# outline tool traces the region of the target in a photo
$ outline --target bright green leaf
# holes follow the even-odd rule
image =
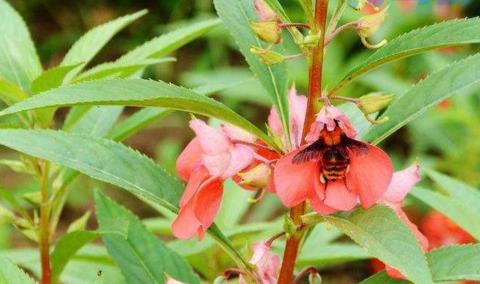
[[[101,193],[96,191],[95,198],[97,217],[99,224],[99,228],[105,233],[102,233],[102,239],[112,257],[121,269],[128,283],[165,283],[167,275],[177,280],[188,283],[200,283],[198,276],[194,273],[190,266],[178,255],[163,244],[157,237],[150,233],[136,216]]]
[[[35,157],[51,161],[78,171],[88,176],[123,188],[140,198],[146,199],[163,206],[175,212],[177,208],[177,204],[183,187],[182,183],[169,175],[151,160],[139,153],[125,146],[106,139],[102,139],[84,135],[57,131],[43,130],[0,130],[0,144]]]
[[[0,100],[2,100],[5,104],[10,105],[23,100],[27,98],[27,94],[25,93],[15,84],[0,78]]]
[[[126,80],[116,79],[114,80],[105,80],[82,83],[70,86],[61,87],[30,98],[4,110],[2,114],[9,114],[27,110],[58,106],[79,105],[114,105],[147,106],[165,107],[177,110],[185,111],[213,117],[235,125],[250,132],[271,145],[276,146],[267,135],[243,117],[219,102],[207,97],[198,94],[190,90],[159,81],[144,80],[140,79]]]
[[[35,78],[43,71],[33,43],[26,25],[18,13],[4,0],[0,0],[0,77],[17,85],[26,92],[29,91],[31,81]]]
[[[367,210],[362,209],[358,209],[344,218],[332,216],[324,216],[325,221],[333,225],[342,231],[358,244],[366,249],[371,256],[375,257],[399,270],[402,274],[407,276],[412,282],[426,284],[433,283],[426,259],[416,239],[407,227],[390,208],[378,205]]]
[[[80,65],[80,63],[78,64],[68,65],[64,66],[60,66],[54,67],[45,71],[32,82],[31,90],[33,94],[37,94],[51,89],[56,88],[62,85],[64,80],[69,73],[71,71]]]
[[[256,20],[254,13],[253,1],[249,0],[213,0],[218,14],[236,42],[254,74],[255,74],[272,99],[273,104],[278,111],[284,129],[289,129],[289,119],[287,99],[287,86],[288,80],[286,70],[286,65],[282,63],[268,66],[261,62],[258,56],[250,52],[251,46],[264,47],[259,39],[255,37],[249,26],[249,22]]]
[[[415,85],[403,95],[398,97],[385,112],[382,117],[389,117],[388,121],[379,125],[372,127],[366,136],[366,140],[378,143],[396,131],[422,114],[429,108],[437,104],[447,98],[466,90],[480,87],[480,72],[477,71],[480,64],[480,54],[478,54],[455,63],[439,71],[432,74],[422,81]]]
[[[477,210],[469,206],[463,202],[454,198],[433,191],[418,187],[417,187],[409,194],[420,200],[444,214],[478,240],[480,240],[480,215]]]
[[[400,36],[391,41],[385,46],[374,53],[366,60],[349,72],[332,91],[335,91],[343,87],[361,75],[384,64],[403,58],[434,49],[457,45],[476,43],[480,43],[480,18],[458,19],[447,21],[418,29]]]
[[[475,280],[480,281],[480,244],[473,244],[471,245],[454,245],[445,247],[431,251],[428,255],[428,259],[435,281],[447,281],[470,280]]]
[[[85,65],[89,63],[92,58],[108,43],[112,37],[125,27],[134,21],[146,14],[147,10],[143,10],[136,13],[124,16],[96,27],[92,29],[82,36],[71,48],[67,53],[62,61],[61,66],[72,65],[82,63]],[[77,72],[80,72],[78,68]]]

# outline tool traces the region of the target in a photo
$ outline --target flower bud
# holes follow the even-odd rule
[[[386,13],[387,8],[381,10],[376,13],[364,16],[360,19],[357,27],[357,31],[360,36],[364,38],[368,38],[374,35],[375,33],[380,27],[383,23],[385,19]]]
[[[322,283],[322,279],[319,273],[310,273],[308,278],[309,280],[308,284],[320,284]]]
[[[289,215],[285,215],[283,228],[286,234],[287,238],[289,238],[294,235],[297,231],[297,227],[296,225]]]
[[[272,10],[268,4],[263,0],[254,0],[255,11],[257,16],[260,21],[276,21],[277,17],[276,13]]]
[[[313,48],[318,45],[319,39],[320,41],[320,36],[317,34],[307,34],[309,35],[305,36],[301,44],[303,48]]]
[[[262,163],[247,171],[238,174],[241,180],[240,180],[239,184],[249,186],[255,188],[264,188],[268,185],[270,178],[271,174],[271,170],[269,166],[263,163]]]
[[[257,37],[266,42],[271,43],[277,44],[279,43],[281,39],[281,35],[282,31],[277,21],[275,20],[270,20],[272,21],[254,22],[250,22],[250,26],[253,31],[257,36]]]
[[[271,65],[284,62],[287,58],[285,56],[277,52],[268,49],[258,48],[260,47],[251,46],[250,51],[251,52],[260,56],[261,61],[268,65]]]
[[[376,93],[374,93],[363,96],[359,98],[358,106],[362,112],[366,114],[370,114],[375,113],[383,109],[389,105],[393,98],[393,95],[386,95],[380,92]]]

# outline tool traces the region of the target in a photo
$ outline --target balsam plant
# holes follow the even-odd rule
[[[403,201],[407,193],[443,213],[478,240],[480,236],[479,193],[475,188],[425,167],[420,168],[428,177],[421,186],[413,188],[420,179],[418,163],[396,173],[387,153],[376,145],[442,101],[480,87],[479,54],[446,65],[400,93],[390,94],[381,89],[358,97],[349,96],[348,85],[388,63],[436,49],[480,42],[480,20],[476,18],[447,21],[417,29],[391,40],[374,38],[393,8],[368,0],[297,0],[304,16],[299,23],[291,21],[288,13],[277,0],[213,0],[219,18],[195,22],[151,40],[113,61],[90,67],[89,63],[117,32],[143,15],[145,11],[125,16],[92,29],[73,45],[59,66],[43,70],[25,25],[18,14],[3,0],[0,4],[1,49],[0,58],[0,98],[5,106],[1,113],[0,144],[18,152],[17,159],[3,159],[1,163],[20,173],[30,176],[38,182],[36,194],[28,196],[31,206],[9,191],[2,190],[2,217],[38,245],[39,255],[14,250],[4,253],[0,270],[3,279],[25,283],[36,283],[13,263],[28,270],[42,283],[74,282],[127,283],[225,283],[237,280],[241,283],[320,283],[322,265],[375,257],[386,264],[386,269],[361,283],[430,283],[480,279],[478,245],[449,246],[429,251],[428,242],[402,210]],[[266,127],[257,126],[224,104],[207,96],[227,87],[235,87],[236,81],[190,89],[159,81],[140,79],[146,66],[174,60],[166,55],[218,26],[226,27],[273,106]],[[149,158],[119,142],[175,110],[193,114],[190,126],[196,135],[177,159],[178,178],[172,176]],[[97,230],[85,230],[89,212],[71,224],[66,235],[56,236],[59,219],[73,180],[81,174],[123,189],[159,211],[160,218],[143,221],[98,190],[95,194]],[[325,80],[326,61],[339,35],[350,31],[367,49],[375,49],[346,73]],[[248,209],[247,197],[256,191],[253,202],[262,204],[265,191],[270,191],[291,212],[273,221],[242,224],[241,218]],[[295,89],[294,62],[300,63],[307,78],[307,96],[299,95]],[[117,121],[125,105],[143,108],[123,121]],[[57,125],[54,118],[59,107],[70,107],[67,117]],[[210,125],[195,116],[206,116],[222,122]],[[155,234],[172,234],[181,240],[166,241]],[[355,243],[337,242],[344,233]],[[104,246],[90,244],[100,237]],[[73,276],[76,271],[81,273],[80,281]],[[190,240],[197,234],[201,241]]]

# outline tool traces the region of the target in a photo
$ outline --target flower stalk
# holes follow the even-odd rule
[[[326,20],[328,8],[328,0],[316,0],[315,5],[315,13],[312,28],[312,34],[318,34],[320,39],[312,51],[310,61],[309,75],[308,96],[307,109],[302,137],[303,141],[309,130],[310,126],[315,119],[315,115],[319,110],[318,100],[322,94],[322,80],[324,52],[324,45],[326,30]],[[296,261],[301,241],[305,232],[305,229],[300,229],[287,240],[278,282],[280,284],[291,284],[294,278],[293,275]],[[302,223],[301,216],[305,214],[307,203],[303,202],[290,210],[290,216],[294,223],[301,228]]]
[[[41,168],[40,185],[41,202],[40,207],[40,216],[39,239],[39,243],[41,263],[41,269],[42,273],[41,284],[50,284],[51,282],[50,250],[50,206],[48,189],[49,173],[49,162],[43,160],[43,164]]]

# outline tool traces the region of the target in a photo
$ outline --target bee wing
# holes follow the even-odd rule
[[[358,154],[367,154],[368,152],[368,146],[366,143],[353,139],[350,138],[346,136],[345,135],[342,139],[342,143],[349,149],[357,153]]]
[[[322,156],[323,152],[323,150],[325,146],[321,140],[319,140],[302,150],[293,157],[292,161],[294,164],[298,164],[303,163],[309,161],[313,159],[318,159]]]

